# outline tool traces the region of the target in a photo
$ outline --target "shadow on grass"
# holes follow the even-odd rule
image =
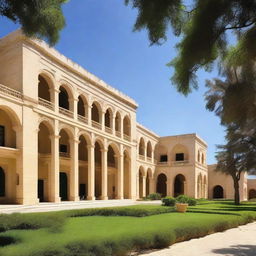
[[[13,237],[5,236],[0,236],[0,247],[3,247],[8,245],[13,244],[17,242]]]
[[[239,256],[255,256],[256,254],[256,245],[234,245],[229,248],[225,248],[217,249],[212,250],[212,252],[218,255],[223,254],[221,255]]]

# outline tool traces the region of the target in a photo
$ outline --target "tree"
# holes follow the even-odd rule
[[[229,175],[233,178],[234,190],[235,191],[234,196],[235,204],[239,205],[240,203],[239,182],[241,177],[241,174],[246,172],[255,173],[256,164],[256,160],[255,156],[256,152],[256,138],[255,133],[251,135],[246,134],[246,135],[242,133],[240,129],[235,125],[230,125],[227,129],[227,134],[226,138],[228,142],[224,145],[218,146],[221,151],[217,152],[216,158],[218,162],[215,170]]]
[[[46,39],[50,45],[54,44],[58,41],[59,37],[59,33],[61,29],[65,26],[65,20],[62,11],[61,7],[67,0],[0,0],[0,15],[4,16],[10,19],[16,23],[20,24],[24,34],[30,37],[36,37]]]
[[[173,28],[174,34],[182,37],[177,46],[178,54],[176,58],[169,63],[175,68],[172,80],[178,91],[186,95],[194,88],[198,88],[196,73],[198,69],[203,68],[210,71],[213,64],[219,57],[228,55],[229,51],[227,35],[234,31],[237,41],[237,46],[232,49],[233,55],[229,56],[237,59],[241,65],[255,60],[256,54],[256,1],[252,0],[195,0],[190,4],[184,4],[189,1],[175,0],[125,0],[126,4],[131,4],[133,8],[138,9],[138,14],[136,22],[134,26],[134,30],[148,29],[149,39],[151,44],[159,44],[167,39],[168,28]]]

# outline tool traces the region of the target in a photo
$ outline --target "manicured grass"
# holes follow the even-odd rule
[[[125,255],[127,252],[149,248],[160,248],[165,247],[175,242],[186,240],[191,238],[203,236],[210,233],[220,231],[243,224],[256,219],[256,203],[246,203],[238,207],[233,205],[232,202],[215,202],[203,201],[197,206],[189,208],[189,212],[182,214],[174,212],[172,208],[160,206],[144,206],[121,207],[108,209],[91,209],[59,212],[43,214],[27,214],[21,215],[28,219],[37,217],[40,223],[37,227],[29,226],[29,228],[38,228],[27,230],[15,230],[12,228],[0,234],[0,240],[8,241],[5,243],[0,243],[0,256],[68,256]],[[58,218],[58,215],[61,219],[57,225],[50,225],[52,220]],[[47,225],[43,226],[42,221],[45,214],[48,220]],[[89,213],[95,216],[88,216]],[[126,211],[128,216],[124,216]],[[62,222],[62,228],[59,227]],[[2,247],[5,244],[11,244]],[[133,217],[137,215],[141,217]]]

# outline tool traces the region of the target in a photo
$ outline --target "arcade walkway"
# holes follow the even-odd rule
[[[46,212],[55,211],[68,210],[77,209],[92,208],[109,207],[126,206],[142,204],[161,204],[161,201],[154,201],[150,202],[146,201],[138,201],[127,199],[123,200],[102,200],[88,201],[84,201],[74,202],[68,201],[57,203],[41,203],[37,205],[30,205],[32,206],[26,205],[0,205],[0,214],[3,213],[9,214],[12,213],[18,213],[41,212]]]

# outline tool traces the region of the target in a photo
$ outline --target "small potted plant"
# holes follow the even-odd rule
[[[194,205],[196,204],[196,200],[194,198],[190,198],[190,197],[183,195],[181,195],[176,198],[176,210],[179,212],[183,213],[187,211],[187,207],[190,205]]]

